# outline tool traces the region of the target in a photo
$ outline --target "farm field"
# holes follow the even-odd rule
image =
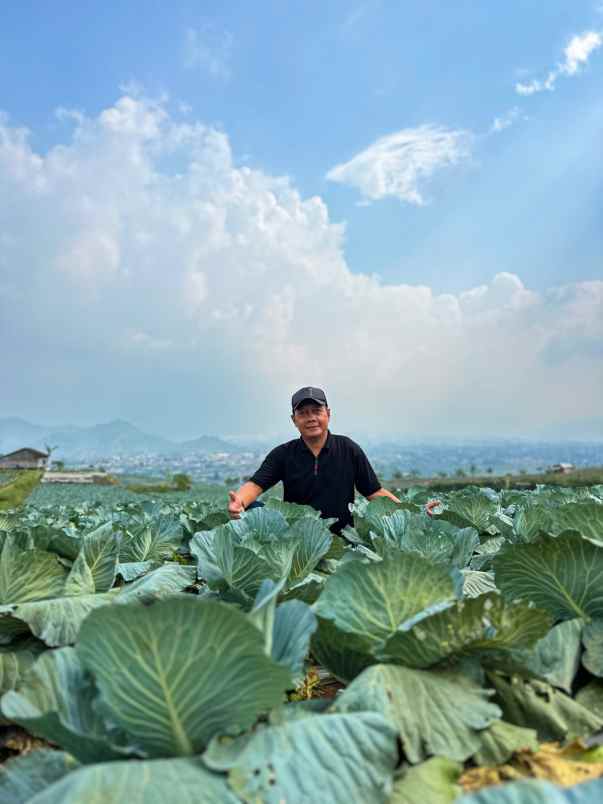
[[[194,486],[191,491],[148,497],[113,486],[38,486],[22,508],[0,512],[0,639],[1,727],[0,802],[56,803],[197,801],[202,802],[345,802],[497,804],[600,802],[603,792],[603,636],[603,486],[497,491],[472,487],[444,493],[433,519],[422,508],[434,493],[425,488],[407,488],[400,505],[384,498],[354,503],[354,527],[334,538],[316,511],[268,497],[265,508],[248,511],[238,522],[227,522],[225,488]]]

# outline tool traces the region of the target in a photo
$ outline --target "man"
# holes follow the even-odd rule
[[[308,505],[320,511],[323,517],[334,517],[338,520],[330,528],[339,534],[345,526],[354,524],[348,505],[354,501],[355,489],[370,500],[382,496],[400,502],[391,492],[381,486],[364,452],[356,443],[346,436],[331,434],[328,428],[331,414],[324,391],[315,387],[304,387],[293,394],[291,418],[301,437],[282,444],[271,451],[253,476],[236,491],[229,491],[229,516],[235,519],[255,502],[258,496],[279,482],[284,482],[284,501]],[[426,504],[428,514],[438,501]]]

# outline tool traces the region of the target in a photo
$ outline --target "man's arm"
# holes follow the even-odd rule
[[[392,493],[386,489],[382,488],[367,498],[369,501],[382,496],[387,497],[391,499],[396,502],[400,503],[401,501]],[[425,504],[425,511],[430,517],[433,516],[433,509],[441,504],[440,500],[434,499]]]
[[[367,497],[369,501],[374,499],[378,497],[387,497],[398,503],[402,502],[394,494],[385,488],[381,487],[380,489]]]
[[[229,498],[228,511],[231,519],[239,519],[241,514],[263,491],[262,487],[251,481],[247,481],[236,491],[229,491]]]

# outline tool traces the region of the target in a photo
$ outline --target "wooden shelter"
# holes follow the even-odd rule
[[[32,448],[22,448],[13,452],[0,456],[0,469],[46,469],[48,464],[49,454],[37,450]]]

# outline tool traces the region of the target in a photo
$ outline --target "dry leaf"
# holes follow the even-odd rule
[[[529,778],[546,780],[563,787],[568,787],[586,781],[603,776],[603,758],[599,749],[588,749],[583,742],[577,740],[564,747],[557,743],[546,743],[541,745],[538,752],[523,750],[517,752],[509,763],[496,767],[481,767],[469,769],[461,776],[459,781],[465,792],[473,792],[492,785]]]

